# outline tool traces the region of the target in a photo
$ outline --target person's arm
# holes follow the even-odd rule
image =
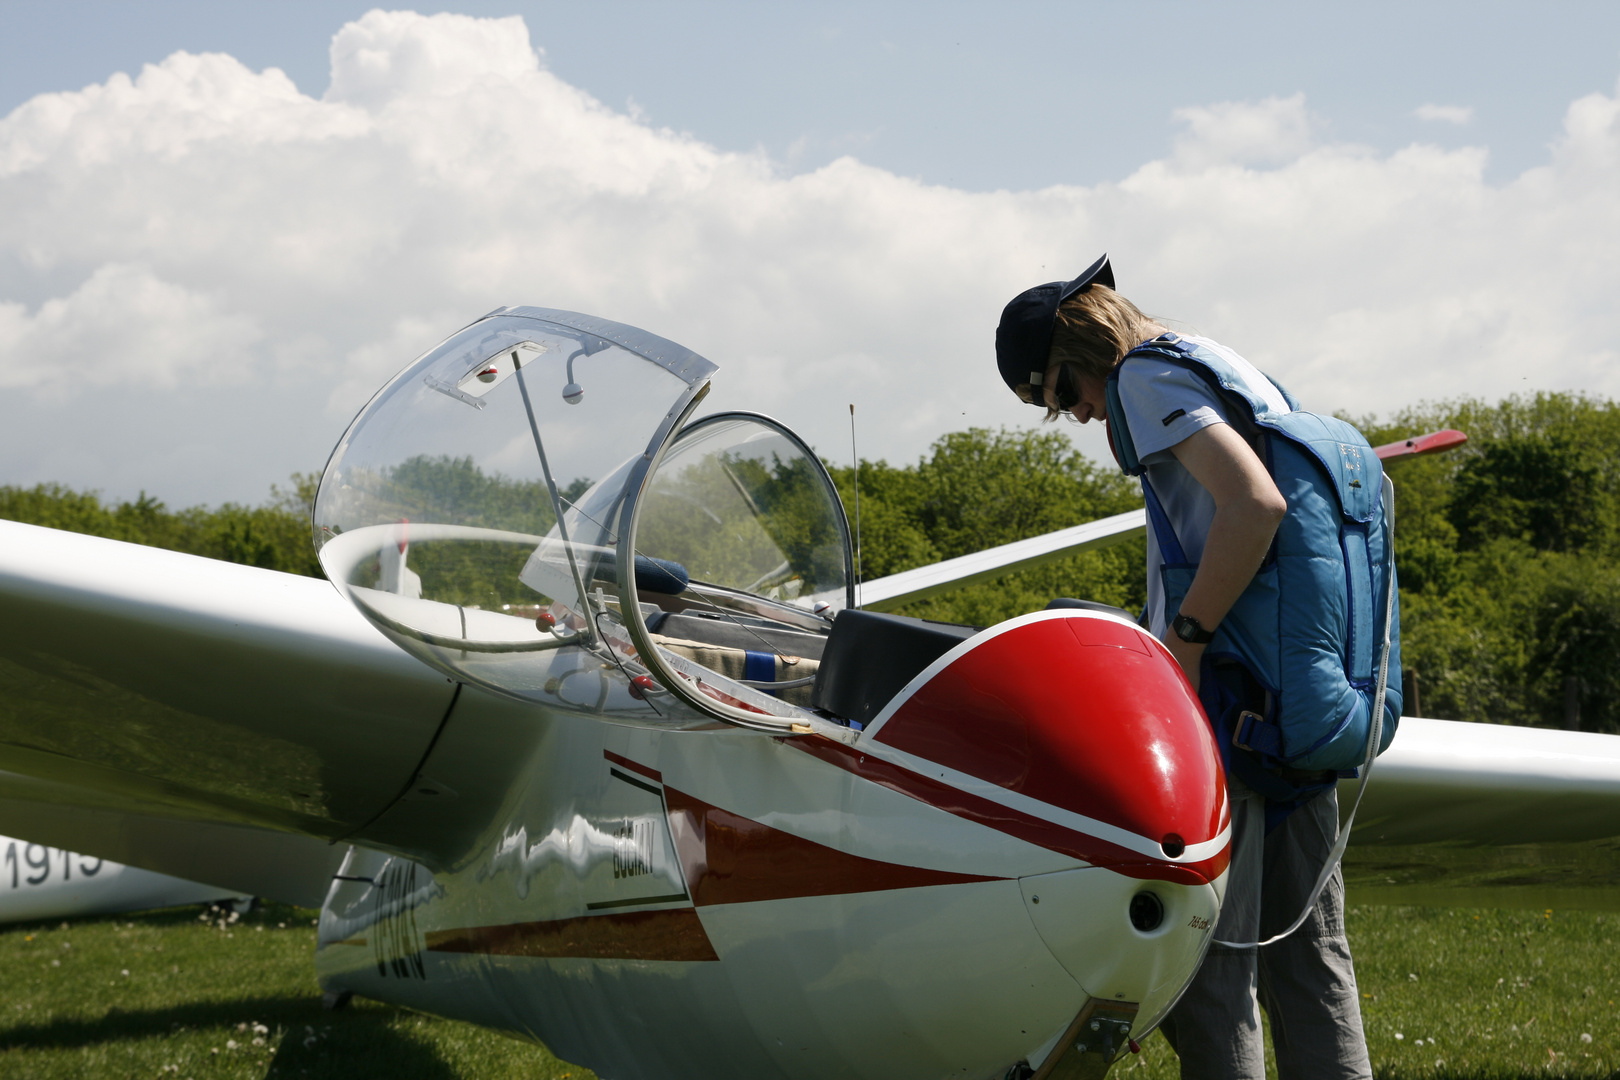
[[[1214,630],[1256,574],[1288,506],[1254,450],[1231,426],[1222,423],[1204,427],[1170,449],[1176,458],[1212,496],[1216,509],[1195,578],[1180,606],[1180,613],[1190,616],[1207,629]],[[1171,630],[1166,643],[1196,689],[1199,684],[1199,664],[1206,645],[1184,642]]]

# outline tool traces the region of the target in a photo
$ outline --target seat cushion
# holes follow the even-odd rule
[[[835,617],[816,677],[814,706],[838,717],[867,725],[906,684],[954,646],[977,633],[980,628],[847,608]]]

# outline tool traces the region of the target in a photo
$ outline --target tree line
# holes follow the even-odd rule
[[[163,548],[226,561],[307,576],[322,576],[313,545],[310,520],[319,475],[294,473],[289,488],[272,485],[270,500],[255,507],[230,502],[213,509],[199,506],[175,511],[143,491],[133,500],[105,504],[96,492],[75,491],[51,482],[28,488],[0,485],[0,518]]]
[[[1401,592],[1404,666],[1415,673],[1424,716],[1620,732],[1620,655],[1615,646],[1620,614],[1620,405],[1590,395],[1541,393],[1488,404],[1474,399],[1412,408],[1386,423],[1360,422],[1374,444],[1444,427],[1462,429],[1471,441],[1460,450],[1390,463],[1396,487],[1396,553]]]
[[[1457,451],[1389,463],[1396,487],[1396,539],[1410,712],[1441,718],[1619,731],[1620,625],[1620,406],[1588,395],[1543,393],[1491,403],[1470,399],[1419,406],[1387,420],[1352,418],[1375,445],[1450,426],[1468,433],[1469,443]],[[915,463],[859,462],[861,573],[867,580],[1140,507],[1140,489],[1113,466],[1083,457],[1059,428],[971,430],[944,435]],[[117,504],[54,484],[0,488],[0,517],[156,546],[292,573],[319,576],[308,518],[318,477],[296,473],[289,487],[274,486],[266,503],[172,510],[147,495]],[[912,604],[906,614],[985,626],[1067,596],[1098,600],[1135,611],[1145,603],[1143,542],[1139,539],[1105,550],[1082,553]],[[856,468],[829,466],[854,526]],[[503,478],[478,475],[480,485],[501,487]]]

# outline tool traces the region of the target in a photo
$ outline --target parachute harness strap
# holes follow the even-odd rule
[[[1392,482],[1386,474],[1382,482],[1385,518],[1386,566],[1386,589],[1382,647],[1372,713],[1370,718],[1367,749],[1357,796],[1306,902],[1298,916],[1286,930],[1264,941],[1241,943],[1217,940],[1213,943],[1233,949],[1253,949],[1269,945],[1288,937],[1303,925],[1341,861],[1348,844],[1357,811],[1370,783],[1371,772],[1381,744],[1384,706],[1388,682],[1395,589],[1393,533],[1394,527],[1394,491]]]

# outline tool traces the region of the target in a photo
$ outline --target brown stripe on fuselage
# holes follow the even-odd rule
[[[603,749],[604,756],[607,760],[655,781],[662,782],[661,773],[658,771],[610,751]]]
[[[692,898],[698,906],[846,894],[1003,880],[997,877],[951,872],[886,862],[844,852],[714,806],[666,785],[664,791],[673,839]]]
[[[546,958],[567,958],[705,962],[719,959],[693,907],[620,913],[555,920],[427,932],[427,951]]]

